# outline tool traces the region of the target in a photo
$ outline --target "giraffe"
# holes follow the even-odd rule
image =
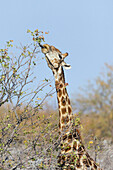
[[[80,133],[78,129],[73,120],[73,115],[69,97],[67,91],[66,87],[67,83],[65,83],[65,79],[64,72],[63,68],[68,69],[72,68],[71,67],[70,65],[65,63],[64,59],[68,56],[68,53],[62,54],[58,49],[53,46],[46,44],[43,45],[39,44],[42,52],[45,56],[48,66],[52,71],[55,78],[55,84],[57,95],[58,104],[59,112],[59,124],[60,144],[60,153],[58,157],[58,167],[55,169],[68,170],[72,170],[70,169],[77,170],[89,170],[87,169],[94,170],[101,170],[100,166],[92,159],[86,151],[81,138]]]

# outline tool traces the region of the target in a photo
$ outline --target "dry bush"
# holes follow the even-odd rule
[[[47,169],[51,166],[55,166],[56,164],[56,159],[58,152],[59,141],[58,130],[57,124],[58,124],[57,116],[58,112],[57,114],[54,110],[48,113],[45,111],[37,111],[31,114],[28,118],[23,120],[20,124],[16,124],[16,121],[14,112],[10,112],[10,116],[8,110],[5,108],[9,108],[9,105],[6,105],[4,109],[3,105],[0,110],[0,118],[2,118],[2,122],[0,128],[1,130],[2,128],[2,133],[0,134],[2,139],[1,142],[1,159],[2,167],[7,168],[5,169],[12,168],[10,169],[22,168],[26,168],[24,169],[31,168],[47,168]],[[14,131],[14,124],[16,128],[17,127],[13,136],[12,141],[8,141],[11,143],[6,143],[6,142],[9,138],[10,134]],[[19,115],[23,112],[23,108],[22,110],[18,108],[17,110],[17,114]],[[3,132],[3,126],[8,128],[4,130],[4,135]],[[28,112],[28,113],[32,113],[29,110],[28,108]],[[4,117],[3,118],[3,113],[5,109]],[[33,112],[33,107],[32,109],[30,108]]]
[[[28,32],[32,35],[33,41],[29,45],[23,46],[19,48],[13,45],[13,40],[8,41],[5,48],[0,50],[0,67],[1,65],[0,74],[0,110],[0,165],[1,169],[19,169],[23,168],[28,169],[37,169],[45,167],[50,167],[53,161],[55,167],[56,155],[54,151],[58,148],[58,132],[57,123],[51,124],[51,120],[56,121],[55,114],[51,113],[46,113],[42,111],[43,104],[46,98],[54,93],[54,87],[40,99],[41,94],[46,87],[50,85],[50,80],[40,80],[34,87],[35,78],[34,74],[36,71],[37,60],[41,60],[36,56],[39,52],[39,43],[44,40],[43,32],[36,30],[32,33],[29,29]],[[19,51],[15,54],[11,52],[15,50]]]
[[[81,116],[82,122],[84,125],[84,129],[88,130],[89,129],[90,134],[96,135],[99,138],[103,138],[113,139],[113,65],[105,64],[105,66],[104,71],[100,74],[102,75],[98,76],[94,82],[89,82],[87,86],[81,89],[80,93],[77,96],[76,94],[76,98],[72,100],[73,106],[77,111],[77,112],[81,113]]]

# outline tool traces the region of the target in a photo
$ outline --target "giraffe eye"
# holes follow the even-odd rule
[[[62,59],[61,53],[60,55],[59,53],[59,58]]]

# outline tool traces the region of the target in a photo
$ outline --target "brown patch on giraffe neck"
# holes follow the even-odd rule
[[[61,124],[62,126],[61,130],[67,132],[69,131],[69,125],[68,124],[64,125],[66,124]]]
[[[68,110],[69,116],[72,112],[72,110],[70,106],[68,106]]]
[[[62,96],[61,101],[61,105],[64,106],[66,105],[66,98],[65,100],[64,96]]]
[[[73,137],[79,141],[81,142],[81,138],[80,133],[78,129],[75,129],[74,133],[73,131]]]
[[[59,86],[59,88],[63,88],[63,84],[62,82]]]
[[[59,106],[60,101],[58,97],[57,96],[58,104]]]
[[[78,158],[76,163],[76,167],[79,168],[83,167],[82,166],[80,163],[80,159]]]
[[[67,134],[66,134],[62,136],[63,141],[65,141],[67,138]]]
[[[55,84],[56,87],[57,85],[58,87],[59,83],[56,79]]]
[[[65,124],[69,122],[69,116],[68,115],[66,116],[62,116],[61,122],[63,123],[61,124]]]
[[[71,133],[68,135],[68,141],[69,143],[72,142],[73,137]]]
[[[64,81],[62,75],[59,79],[60,83],[62,81]]]
[[[58,89],[58,93],[57,91],[58,94],[59,99],[62,95],[62,90],[60,89]]]
[[[70,106],[70,99],[68,97],[68,103]]]
[[[64,87],[63,90],[63,95],[65,95],[66,91]]]
[[[65,108],[61,108],[61,112],[62,114],[66,114],[66,108],[64,107]]]
[[[76,151],[77,149],[77,143],[78,142],[74,141],[73,146],[73,150]]]
[[[65,152],[69,152],[71,149],[71,145],[67,144],[67,146],[65,146]]]
[[[61,117],[61,111],[59,109],[59,117]]]

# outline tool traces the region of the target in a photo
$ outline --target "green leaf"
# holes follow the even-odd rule
[[[27,31],[27,33],[30,33],[31,32],[28,28]]]
[[[12,125],[13,124],[8,124],[8,128],[10,128]]]

